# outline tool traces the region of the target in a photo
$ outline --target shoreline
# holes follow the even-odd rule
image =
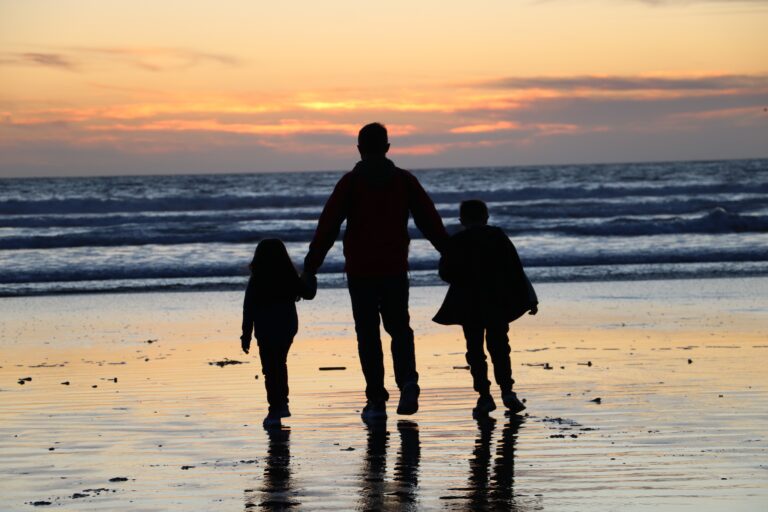
[[[19,293],[15,294],[2,291],[3,286],[14,285],[28,286],[59,284],[64,286],[82,283],[104,283],[121,282],[127,280],[108,280],[13,283],[0,283],[0,300],[13,298],[57,296],[127,294],[164,293],[231,292],[244,290],[248,275],[198,278],[182,278],[176,283],[151,287],[139,284],[134,287],[98,289],[78,289]],[[716,280],[768,278],[768,274],[762,271],[747,270],[742,272],[723,275],[670,275],[662,274],[657,276],[637,275],[611,276],[607,278],[591,278],[587,277],[564,280],[541,278],[533,280],[534,285],[545,284],[568,284],[601,283],[651,282],[669,281]],[[446,287],[448,286],[437,278],[437,269],[408,272],[412,288],[435,287]],[[330,290],[337,289],[346,289],[346,276],[342,273],[320,273],[318,277],[318,289]],[[184,285],[182,281],[195,279],[223,279],[237,282],[231,284],[213,283],[207,284]],[[174,281],[176,277],[136,280],[137,281]],[[529,271],[540,267],[525,267],[529,274],[536,273]],[[757,265],[764,265],[764,262],[751,262]]]

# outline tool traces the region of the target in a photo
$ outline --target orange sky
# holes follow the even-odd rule
[[[768,156],[768,1],[667,0],[420,1],[374,4],[346,1],[268,3],[245,1],[0,0],[0,176],[274,171],[348,168],[355,162],[355,132],[360,125],[376,119],[390,126],[394,158],[404,166],[423,167],[750,157]]]

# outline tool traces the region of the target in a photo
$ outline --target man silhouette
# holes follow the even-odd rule
[[[408,171],[398,168],[385,156],[390,147],[386,128],[380,122],[363,126],[358,135],[358,147],[362,160],[340,179],[321,213],[315,234],[304,262],[304,272],[314,276],[337,237],[342,223],[346,218],[347,224],[343,240],[346,272],[357,336],[359,357],[366,382],[366,403],[361,416],[365,421],[386,418],[386,405],[389,395],[384,385],[383,356],[379,325],[381,321],[390,338],[396,384],[401,391],[397,414],[412,414],[418,411],[418,398],[420,391],[416,369],[413,332],[409,324],[408,301],[409,294],[408,267],[408,219],[411,214],[417,227],[439,252],[449,238],[433,203],[416,178]]]

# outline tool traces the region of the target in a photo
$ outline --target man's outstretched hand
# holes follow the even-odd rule
[[[244,335],[240,337],[241,341],[241,347],[244,353],[248,355],[250,347],[251,341],[251,340],[250,336],[246,336]]]
[[[538,311],[538,307],[537,306],[533,306],[529,311],[528,315],[536,315]]]

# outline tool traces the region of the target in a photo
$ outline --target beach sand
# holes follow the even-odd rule
[[[518,420],[495,410],[491,420],[478,423],[470,418],[474,400],[460,329],[430,323],[446,289],[439,287],[412,288],[411,308],[422,391],[420,412],[409,417],[395,415],[397,392],[387,355],[387,384],[392,394],[387,423],[368,427],[358,418],[364,397],[347,291],[321,288],[315,301],[299,303],[300,329],[289,356],[292,415],[281,429],[264,430],[265,394],[257,354],[243,355],[239,349],[241,293],[228,292],[89,295],[0,299],[0,510],[247,510],[288,507],[304,510],[460,510],[483,509],[540,510],[767,510],[768,498],[768,278],[553,284],[539,284],[540,314],[511,324],[512,360],[518,395],[527,399],[527,415]],[[210,364],[228,359],[244,364]],[[320,367],[346,367],[342,370],[320,371]]]

